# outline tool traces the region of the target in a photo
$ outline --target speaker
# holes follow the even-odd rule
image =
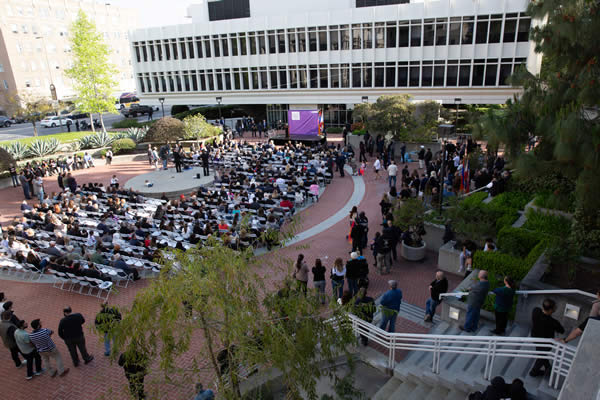
[[[201,179],[201,174],[199,173],[196,174],[196,179]]]

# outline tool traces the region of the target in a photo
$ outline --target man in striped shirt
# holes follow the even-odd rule
[[[43,328],[42,327],[40,319],[36,319],[31,322],[32,331],[29,335],[31,341],[36,347],[43,360],[43,363],[48,366],[50,376],[53,377],[57,375],[57,368],[59,376],[64,376],[69,372],[69,368],[64,369],[62,358],[51,337],[53,331]],[[56,369],[50,361],[52,358],[56,364]]]

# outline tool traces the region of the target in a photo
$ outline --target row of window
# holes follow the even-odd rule
[[[366,7],[381,6],[388,5],[405,4],[409,3],[409,0],[356,0],[356,6],[357,8]]]
[[[142,93],[182,92],[274,89],[298,89],[406,87],[506,86],[508,78],[518,66],[526,62],[525,58],[505,58],[501,59],[479,59],[374,63],[332,64],[222,69],[156,72],[137,74],[139,87]]]
[[[372,23],[283,29],[244,33],[239,33],[176,38],[151,41],[133,42],[137,62],[219,57],[306,52],[407,47],[462,45],[497,43],[528,42],[531,19],[522,13],[501,14]]]

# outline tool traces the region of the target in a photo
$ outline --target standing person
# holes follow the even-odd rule
[[[21,172],[19,176],[19,181],[22,187],[23,192],[25,199],[30,200],[31,198],[29,187],[29,184],[23,170],[21,170]]]
[[[364,141],[361,141],[359,144],[359,162],[367,162],[366,153],[366,147]]]
[[[435,279],[429,286],[430,293],[430,297],[426,303],[426,314],[424,320],[427,322],[432,322],[437,307],[441,302],[440,294],[447,293],[448,289],[448,280],[444,275],[444,271],[437,271]]]
[[[405,156],[407,147],[405,142],[403,142],[400,151],[401,149],[401,162],[406,162]]]
[[[419,169],[421,169],[425,168],[425,147],[422,145],[421,145],[418,155]]]
[[[337,258],[334,262],[334,266],[331,272],[331,279],[333,294],[334,298],[338,299],[342,297],[344,286],[344,281],[346,273],[346,269],[343,262],[342,258]]]
[[[367,233],[364,225],[360,223],[359,218],[356,218],[350,232],[350,237],[352,241],[352,253],[357,251],[362,254],[363,243]]]
[[[148,144],[147,153],[149,164],[151,167],[154,163],[154,161],[152,145],[150,144]]]
[[[402,292],[397,286],[397,281],[393,280],[388,281],[389,289],[382,297],[380,303],[382,307],[382,321],[380,325],[380,329],[386,330],[391,333],[395,332],[395,322],[401,306],[403,296]]]
[[[398,168],[394,160],[392,160],[390,165],[389,165],[387,169],[388,175],[388,181],[390,188],[395,187],[396,187],[397,178],[397,174]]]
[[[181,147],[178,143],[173,150],[173,155],[175,167],[177,173],[181,173],[182,171],[181,164],[181,155],[182,149]]]
[[[374,243],[374,251],[376,254],[376,261],[378,272],[382,275],[390,273],[391,269],[391,256],[392,246],[391,239],[379,233],[377,234]]]
[[[153,108],[151,107],[148,113],[148,121],[152,120],[153,118]]]
[[[312,269],[313,277],[313,281],[315,289],[317,289],[317,293],[321,300],[321,304],[325,304],[325,291],[326,285],[325,276],[326,268],[322,264],[321,258],[315,259],[315,265]]]
[[[336,165],[340,173],[340,176],[343,177],[345,176],[344,171],[344,167],[346,160],[346,159],[343,153],[341,152],[337,155],[336,160]]]
[[[19,179],[17,174],[17,170],[14,164],[11,163],[9,167],[9,171],[10,173],[13,186],[14,187],[20,186],[19,185]]]
[[[356,295],[358,291],[358,281],[361,276],[361,261],[363,260],[358,260],[359,256],[358,252],[351,252],[350,256],[350,260],[346,262],[346,267],[345,265],[346,273],[346,280],[348,284],[348,289],[352,296]]]
[[[466,318],[464,326],[460,326],[460,329],[469,332],[474,332],[477,330],[481,308],[484,303],[489,291],[490,285],[488,281],[488,274],[486,270],[481,270],[478,275],[479,282],[474,285],[470,290],[467,300],[467,309]]]
[[[144,386],[144,379],[147,372],[147,367],[148,361],[146,356],[134,349],[130,349],[126,352],[121,354],[119,358],[118,363],[124,370],[125,375],[129,383],[130,391],[131,394],[135,399],[140,400],[145,399]]]
[[[428,170],[430,168],[430,164],[432,160],[433,156],[432,152],[430,148],[427,148],[427,150],[424,157],[425,165],[425,166]]]
[[[309,268],[305,260],[303,254],[299,254],[297,260],[295,267],[295,272],[294,270],[293,276],[296,280],[299,288],[305,295],[307,292],[307,288]]]
[[[44,197],[43,180],[40,174],[34,179],[33,183],[34,187],[34,193],[38,198],[41,204],[42,200],[43,202]]]
[[[61,189],[63,191],[65,190],[64,181],[64,173],[60,172],[57,175],[57,181],[58,185]]]
[[[508,320],[508,315],[512,308],[515,292],[515,282],[511,277],[507,276],[504,279],[505,286],[497,288],[492,291],[496,296],[494,305],[496,321],[496,328],[490,332],[497,335],[503,335],[505,332]]]
[[[111,165],[113,156],[113,153],[111,149],[108,149],[105,156],[106,158],[106,165]]]
[[[159,170],[159,163],[158,165],[159,159],[159,155],[155,146],[152,149],[152,162],[156,170]]]
[[[17,328],[14,334],[15,340],[20,351],[23,355],[27,364],[27,372],[26,379],[29,380],[34,377],[33,367],[35,362],[36,371],[34,375],[38,376],[43,373],[41,357],[35,346],[31,341],[29,334],[25,329],[28,327],[27,323],[23,320],[19,320],[17,324]]]
[[[379,156],[376,156],[376,158],[373,164],[374,171],[376,176],[375,179],[376,180],[380,179],[379,178],[379,172],[381,168],[381,163],[379,159]]]
[[[170,147],[168,143],[160,147],[159,154],[159,155],[162,161],[163,169],[165,170],[169,169],[167,167],[168,163],[168,159],[170,151]]]
[[[31,341],[35,346],[42,358],[44,364],[49,366],[49,374],[52,378],[58,373],[61,378],[69,372],[69,368],[65,368],[59,351],[51,338],[53,331],[43,328],[40,319],[36,319],[31,322],[31,326],[33,330],[29,335]],[[56,370],[50,361],[52,358],[56,364]]]
[[[547,297],[543,302],[541,310],[539,307],[534,308],[532,315],[532,322],[531,337],[548,338],[553,339],[556,333],[562,334],[566,331],[563,326],[555,319],[552,316],[556,309],[556,305],[555,301]],[[551,367],[549,359],[537,358],[529,374],[530,376],[535,377],[542,376],[549,372]],[[543,346],[536,346],[536,351],[548,351],[550,348]]]
[[[361,287],[357,293],[356,298],[354,305],[354,311],[357,316],[367,322],[372,323],[374,314],[376,308],[374,298],[367,296],[367,288]],[[360,333],[360,339],[363,346],[366,346],[368,343],[368,338],[364,335]]]
[[[96,328],[99,332],[104,334],[104,355],[109,357],[111,349],[111,339],[109,336],[109,332],[111,328],[120,321],[121,321],[122,317],[120,313],[116,307],[110,307],[106,302],[101,305],[101,310],[96,316],[95,320],[95,324]]]
[[[203,150],[201,155],[203,170],[203,176],[209,176],[209,154],[207,150]]]
[[[12,313],[6,310],[1,313],[0,330],[0,337],[5,347],[10,351],[11,355],[16,367],[19,368],[27,363],[27,358],[22,362],[18,354],[24,355],[19,348],[15,340],[14,334],[18,327],[11,321]]]
[[[59,323],[58,332],[59,336],[65,341],[75,367],[78,367],[80,361],[78,355],[77,350],[78,348],[86,365],[94,359],[93,355],[88,354],[85,344],[85,339],[82,327],[85,322],[84,317],[79,313],[72,313],[71,307],[66,307],[63,311],[64,316]]]

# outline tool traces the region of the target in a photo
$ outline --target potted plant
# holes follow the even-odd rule
[[[411,261],[419,261],[425,258],[426,245],[421,236],[425,234],[424,223],[425,207],[421,201],[417,199],[409,199],[401,203],[403,204],[394,211],[394,224],[400,228],[404,232],[403,236],[401,254],[404,259]]]

